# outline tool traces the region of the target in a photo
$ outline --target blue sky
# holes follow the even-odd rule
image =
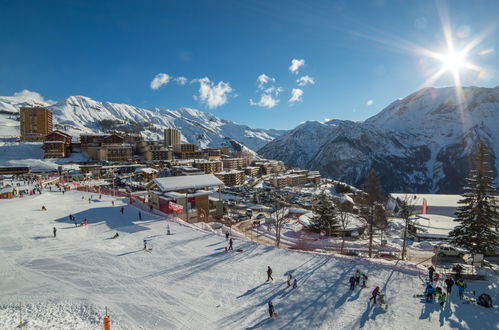
[[[448,17],[456,49],[460,49],[474,40],[479,41],[467,55],[467,61],[479,66],[480,70],[465,69],[460,72],[463,85],[494,87],[499,85],[499,43],[497,21],[499,0],[453,1],[449,2],[388,0],[358,1],[133,1],[21,1],[0,1],[0,95],[11,95],[24,89],[38,92],[48,99],[57,100],[72,95],[84,95],[97,100],[131,104],[145,108],[156,107],[173,109],[185,106],[207,111],[224,118],[255,127],[289,129],[306,120],[342,119],[363,120],[375,114],[396,99],[407,95],[426,85],[445,86],[454,84],[449,71],[433,82],[425,84],[430,75],[443,66],[440,61],[416,50],[420,47],[438,52],[447,52],[440,17]]]

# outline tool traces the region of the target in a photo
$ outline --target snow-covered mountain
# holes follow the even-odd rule
[[[306,122],[271,142],[258,152],[265,157],[277,159],[302,167],[319,170],[324,175],[359,186],[364,182],[365,175],[372,166],[376,169],[381,178],[385,191],[459,193],[469,170],[470,156],[480,138],[485,141],[491,150],[492,165],[496,173],[499,173],[499,143],[499,87],[489,88],[467,87],[463,89],[463,96],[460,102],[453,87],[447,88],[426,88],[394,102],[379,113],[363,122],[340,121],[336,120],[324,123],[314,122]]]
[[[194,143],[202,147],[215,147],[226,144],[234,149],[246,148],[257,150],[284,132],[277,130],[254,129],[247,126],[238,124],[195,109],[183,108],[175,110],[169,110],[156,108],[146,109],[130,105],[96,101],[84,96],[71,96],[55,103],[45,101],[38,93],[26,92],[12,96],[0,97],[0,111],[9,112],[18,112],[20,107],[28,105],[47,106],[53,113],[54,123],[57,129],[61,129],[73,135],[78,135],[86,133],[98,133],[103,132],[107,129],[118,128],[141,132],[148,139],[163,139],[163,128],[173,127],[181,130],[184,142]],[[0,131],[0,135],[9,135],[4,132]]]

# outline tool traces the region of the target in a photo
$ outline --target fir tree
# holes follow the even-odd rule
[[[449,235],[453,244],[463,247],[473,253],[478,253],[482,254],[496,249],[499,242],[499,237],[497,229],[499,218],[497,209],[495,203],[495,185],[493,179],[493,173],[490,169],[488,149],[482,140],[478,145],[478,151],[472,162],[472,168],[468,178],[466,179],[467,185],[464,189],[463,199],[459,201],[460,206],[457,208],[455,221],[460,223]]]
[[[322,193],[314,209],[315,216],[311,220],[310,230],[319,232],[323,230],[329,235],[331,235],[333,231],[338,230],[339,226],[338,220],[335,213],[334,206],[331,202],[326,194]]]

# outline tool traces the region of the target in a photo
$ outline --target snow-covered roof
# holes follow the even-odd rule
[[[403,201],[407,197],[409,201],[412,205],[420,206],[423,204],[423,200],[426,199],[428,206],[451,207],[459,207],[458,201],[462,199],[462,196],[458,195],[436,194],[416,194],[394,193],[389,194],[394,198],[398,198]]]
[[[0,190],[0,194],[8,193],[13,192],[13,187],[4,187],[6,188],[1,188]]]
[[[224,186],[223,182],[211,174],[203,174],[205,175],[187,176],[182,176],[166,177],[153,179],[153,182],[157,184],[158,188],[162,191],[170,191],[190,189],[206,188],[207,187]]]
[[[138,173],[142,173],[153,174],[159,172],[155,169],[151,168],[138,168],[133,172]]]

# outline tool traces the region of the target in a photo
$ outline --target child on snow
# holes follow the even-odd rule
[[[376,304],[376,298],[379,294],[380,289],[378,285],[373,291],[372,294],[371,299],[370,297],[369,301],[374,300],[374,304]]]
[[[293,285],[293,289],[296,289],[297,287],[297,280],[298,279],[294,278]]]
[[[358,285],[360,284],[360,280],[361,274],[359,270],[356,270],[355,276],[356,284]]]
[[[429,302],[433,300],[433,295],[435,291],[429,281],[427,284],[426,290],[425,288],[426,301]]]
[[[440,303],[440,306],[443,307],[446,301],[446,293],[444,292],[440,292],[442,293],[438,294],[438,298]]]
[[[350,290],[354,290],[355,286],[355,284],[356,280],[354,276],[351,276],[349,280],[350,286]]]
[[[292,275],[289,271],[287,279],[287,284],[289,288],[291,285]]]
[[[450,295],[451,293],[452,287],[454,284],[454,282],[450,276],[445,280],[447,295]]]
[[[465,282],[461,279],[460,279],[455,283],[458,287],[458,292],[460,299],[463,299],[464,291],[464,290],[466,287],[466,286]]]
[[[362,282],[362,287],[366,287],[366,282],[368,278],[368,276],[366,274],[362,273],[362,278],[363,284]]]
[[[272,301],[269,301],[268,304],[269,317],[273,317],[274,313],[274,307]]]

